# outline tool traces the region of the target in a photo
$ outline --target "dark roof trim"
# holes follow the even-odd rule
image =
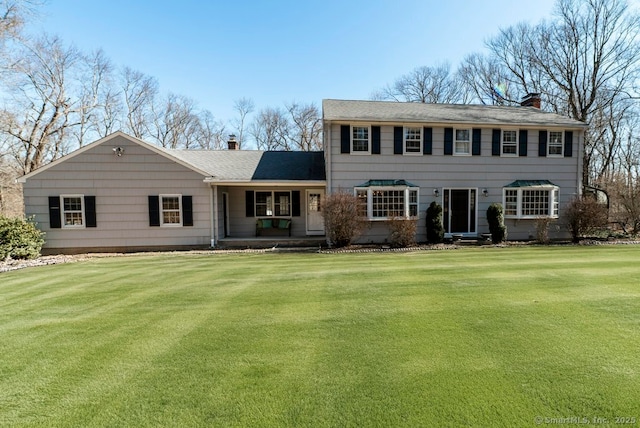
[[[532,187],[559,187],[548,180],[517,180],[505,186],[505,188],[511,188]]]
[[[356,187],[419,187],[405,180],[368,180],[368,181]]]

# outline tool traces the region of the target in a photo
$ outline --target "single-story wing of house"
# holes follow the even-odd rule
[[[218,245],[221,239],[254,239],[257,235],[271,238],[290,237],[310,238],[324,235],[324,224],[319,208],[326,186],[323,152],[298,152],[243,150],[188,150],[166,149],[150,144],[121,132],[116,132],[52,162],[18,179],[23,185],[25,212],[46,233],[43,253],[74,252],[124,251],[207,248]]]

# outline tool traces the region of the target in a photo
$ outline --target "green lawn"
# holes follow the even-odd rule
[[[640,422],[640,246],[568,247],[478,248],[397,253],[319,254],[199,254],[151,255],[94,259],[78,263],[28,269],[0,274],[0,426],[179,426],[383,426],[533,426],[599,419],[609,422]]]

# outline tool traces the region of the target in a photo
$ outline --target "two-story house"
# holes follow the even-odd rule
[[[581,192],[582,154],[586,124],[555,114],[541,111],[538,94],[530,94],[519,107],[407,103],[371,101],[323,100],[323,111],[327,192],[343,191],[354,192],[361,202],[361,209],[370,222],[360,242],[385,242],[390,235],[386,220],[400,216],[419,218],[418,241],[426,241],[425,212],[430,203],[435,200],[442,206],[444,227],[448,236],[457,235],[472,237],[489,232],[485,213],[491,203],[497,202],[503,205],[509,239],[521,240],[535,237],[536,219],[543,217],[558,219],[549,231],[552,238],[564,237],[568,233],[560,226],[563,207]]]

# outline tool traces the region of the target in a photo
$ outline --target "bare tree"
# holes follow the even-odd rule
[[[68,150],[68,136],[70,129],[78,125],[73,115],[79,105],[70,94],[70,89],[73,85],[74,74],[82,60],[82,56],[76,48],[64,46],[59,38],[45,36],[32,44],[26,45],[12,71],[11,98],[2,114],[3,120],[0,126],[0,132],[6,145],[18,162],[23,173],[27,173],[60,156]]]
[[[465,96],[465,102],[469,102],[473,101],[491,105],[514,105],[521,93],[518,89],[510,85],[508,73],[494,57],[477,54],[471,54],[466,57],[461,64],[458,70],[459,81],[461,82],[461,91]]]
[[[17,36],[24,25],[26,18],[33,15],[37,9],[43,2],[38,0],[0,0],[0,40]]]
[[[194,101],[188,97],[169,93],[166,98],[159,103],[151,104],[152,120],[146,127],[151,137],[160,145],[167,148],[188,148],[192,143],[192,136],[197,118]]]
[[[148,134],[148,129],[149,125],[153,120],[152,107],[159,91],[157,80],[138,71],[133,70],[126,66],[122,71],[121,75],[124,98],[124,104],[126,116],[125,123],[125,130],[138,138],[145,138]]]
[[[376,99],[386,99],[398,101],[428,103],[448,103],[459,102],[462,97],[459,91],[460,85],[457,84],[455,76],[450,73],[450,64],[445,64],[434,67],[429,67],[425,66],[416,68],[410,73],[400,77],[392,84],[385,87],[372,97]]]
[[[76,146],[80,147],[98,137],[104,136],[114,130],[115,126],[113,114],[113,110],[121,108],[119,99],[113,96],[113,67],[103,50],[99,50],[83,58],[80,79],[80,86],[76,95],[80,98],[75,113],[78,125],[72,130]]]
[[[294,102],[286,106],[291,118],[291,129],[290,134],[291,144],[296,150],[307,151],[322,150],[322,123],[320,111],[314,104],[301,105]]]
[[[233,125],[236,130],[236,139],[238,142],[238,148],[242,150],[246,132],[247,116],[253,112],[255,107],[253,102],[250,98],[242,97],[234,102],[234,110],[237,112],[238,116],[233,122]]]
[[[221,122],[216,120],[210,111],[204,110],[198,115],[197,128],[195,135],[195,147],[208,150],[220,150],[226,148],[226,134],[225,125]]]
[[[251,132],[259,150],[292,150],[289,135],[291,126],[285,112],[278,108],[266,108],[259,111],[252,125]]]

